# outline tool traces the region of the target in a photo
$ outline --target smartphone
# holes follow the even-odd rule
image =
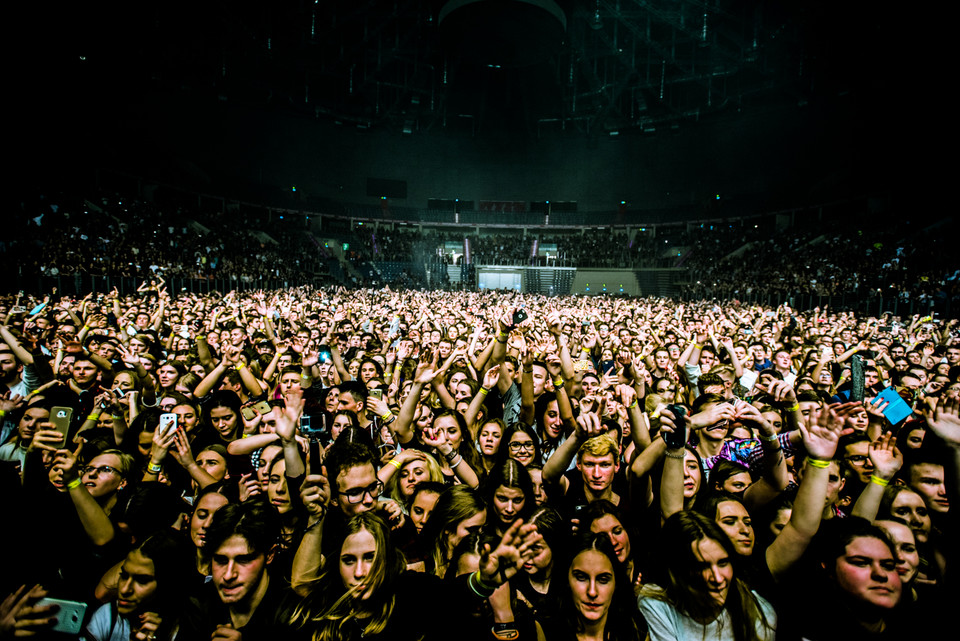
[[[883,412],[884,416],[892,425],[896,425],[912,414],[912,409],[908,403],[901,397],[894,387],[890,386],[883,390],[873,401],[873,405],[879,405],[886,400],[889,404]]]
[[[244,419],[248,420],[252,420],[256,417],[257,413],[253,407],[249,406],[245,406],[241,408],[241,413]]]
[[[53,423],[55,430],[62,434],[63,437],[62,446],[66,445],[68,435],[71,423],[73,409],[68,407],[58,407],[51,408],[50,415],[50,422]]]
[[[255,404],[254,407],[257,412],[262,415],[268,414],[272,411],[272,407],[270,406],[269,402],[265,401],[260,401]]]
[[[686,409],[683,405],[675,404],[670,404],[665,408],[670,411],[675,418],[676,427],[673,432],[663,432],[664,436],[664,440],[668,449],[676,449],[683,448],[686,444],[686,424],[684,418],[686,415]]]
[[[54,631],[72,635],[76,635],[81,631],[87,606],[85,603],[49,598],[43,598],[36,603],[40,607],[54,605],[58,607],[56,615],[57,619],[56,625],[51,629]]]
[[[162,436],[165,436],[177,429],[177,421],[178,419],[177,414],[171,413],[164,413],[160,415],[159,425],[159,429]]]
[[[850,400],[862,402],[864,399],[864,390],[865,386],[864,375],[864,359],[858,354],[852,355],[851,372],[851,386]]]
[[[513,315],[513,324],[514,326],[518,325],[527,319],[528,315],[523,308],[518,308]]]
[[[379,388],[376,388],[369,390],[369,396],[378,400],[382,400],[383,396],[383,390]]]
[[[112,392],[116,398],[120,399],[124,398],[127,392],[127,391],[118,388],[113,390],[112,391]]]
[[[309,438],[316,438],[323,430],[323,425],[322,421],[318,420],[315,423],[312,416],[303,415],[300,419],[299,430],[302,435]]]
[[[316,475],[322,474],[322,464],[323,462],[321,453],[322,449],[319,440],[316,438],[310,438],[309,443],[309,474]]]

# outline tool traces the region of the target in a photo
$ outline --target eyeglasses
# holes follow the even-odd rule
[[[356,504],[362,502],[364,496],[368,494],[374,499],[378,498],[384,489],[384,484],[379,480],[369,486],[361,488],[355,488],[341,492],[349,504]]]
[[[81,475],[86,475],[97,476],[102,473],[111,473],[120,476],[122,475],[120,471],[110,466],[103,465],[101,466],[85,466],[81,468]]]
[[[511,442],[508,446],[510,451],[516,451],[525,450],[534,451],[534,444],[531,440],[530,442]]]

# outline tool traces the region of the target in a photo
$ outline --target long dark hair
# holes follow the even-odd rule
[[[389,526],[373,510],[355,515],[347,521],[341,548],[347,537],[362,531],[368,532],[374,539],[377,551],[371,570],[371,594],[364,609],[372,615],[365,619],[358,619],[351,592],[347,590],[340,575],[339,556],[329,560],[320,578],[304,586],[309,594],[294,611],[291,617],[291,623],[295,628],[313,630],[312,638],[316,641],[337,640],[348,637],[342,630],[347,623],[353,619],[362,630],[361,636],[373,636],[381,634],[386,627],[394,611],[398,578],[405,569],[406,561],[402,552],[391,542]]]
[[[670,603],[680,612],[701,623],[707,623],[716,619],[719,614],[717,605],[708,595],[702,574],[701,563],[694,551],[694,546],[705,540],[712,540],[722,547],[732,562],[736,554],[727,536],[714,521],[694,511],[680,511],[666,520],[661,531],[664,557],[672,560],[665,570],[661,598]],[[759,621],[764,627],[773,630],[773,625],[767,619],[758,599],[743,580],[734,575],[728,593],[726,603],[721,607],[729,614],[735,641],[751,641],[758,638],[756,625]]]
[[[604,555],[610,562],[614,576],[614,587],[611,604],[607,615],[604,637],[607,641],[637,641],[644,638],[646,629],[642,619],[638,614],[630,579],[627,575],[625,566],[620,563],[608,537],[603,534],[594,534],[587,531],[579,534],[574,541],[565,567],[557,567],[560,573],[555,572],[551,581],[551,593],[556,585],[561,605],[558,616],[564,619],[568,629],[583,633],[585,628],[578,609],[574,603],[569,583],[569,574],[575,560],[583,552],[594,551]]]

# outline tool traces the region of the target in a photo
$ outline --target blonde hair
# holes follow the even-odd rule
[[[599,457],[607,455],[613,455],[615,463],[617,461],[620,453],[619,446],[614,437],[609,433],[605,433],[598,436],[593,437],[585,441],[578,451],[577,456],[577,461],[581,462],[584,455],[588,454]]]

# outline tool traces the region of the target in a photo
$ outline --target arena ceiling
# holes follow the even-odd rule
[[[28,148],[39,129],[58,133],[57,126],[122,130],[128,123],[137,136],[151,125],[132,122],[161,95],[189,96],[196,105],[233,105],[416,137],[420,132],[515,140],[564,136],[658,135],[754,114],[769,119],[774,112],[788,118],[804,113],[840,113],[869,140],[875,135],[903,137],[903,127],[921,107],[916,91],[930,91],[930,68],[913,60],[920,39],[926,47],[942,41],[910,29],[923,17],[885,5],[820,1],[793,3],[770,0],[329,0],[174,2],[158,3],[72,3],[54,7],[29,2],[12,9],[10,42],[17,61],[11,77],[26,129],[18,131]]]

